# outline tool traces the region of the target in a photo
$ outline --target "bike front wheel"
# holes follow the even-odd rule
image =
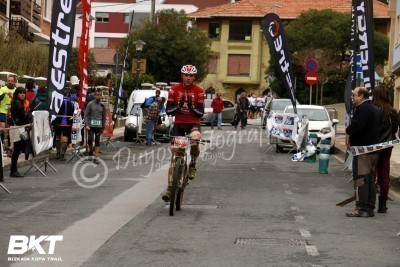
[[[172,177],[172,185],[170,199],[169,215],[172,216],[174,215],[174,211],[177,209],[178,197],[178,184],[183,171],[184,160],[185,159],[177,157],[174,163]],[[179,207],[180,209],[180,204]]]

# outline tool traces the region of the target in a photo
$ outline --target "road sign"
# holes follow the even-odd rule
[[[306,62],[306,70],[309,72],[316,72],[318,69],[318,64],[317,60],[313,59],[308,59]]]
[[[317,84],[318,80],[318,75],[316,73],[312,72],[307,72],[305,76],[305,80],[308,85],[313,85]]]
[[[117,52],[117,53],[114,54],[113,58],[113,62],[116,64],[121,65],[122,57],[122,55],[121,54]]]

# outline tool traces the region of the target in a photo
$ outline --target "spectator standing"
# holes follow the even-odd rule
[[[162,98],[158,97],[157,96],[156,101],[155,101],[151,104],[147,111],[147,115],[145,120],[146,122],[146,145],[151,147],[152,143],[152,137],[155,126],[158,120],[161,109],[162,102]]]
[[[379,130],[379,139],[378,143],[390,141],[396,139],[396,135],[398,127],[398,119],[396,111],[392,108],[388,93],[384,86],[379,86],[373,89],[373,99],[372,103],[378,108],[379,112],[380,125]],[[388,197],[389,186],[390,176],[390,160],[393,148],[394,147],[389,147],[382,150],[379,155],[378,161],[376,167],[376,171],[375,176],[377,185],[379,185],[380,191],[377,213],[387,213],[387,208],[386,204]]]
[[[4,86],[0,88],[0,128],[5,128],[7,123],[7,116],[9,112],[9,108],[13,94],[16,88],[15,87],[15,78],[14,76],[11,76],[7,77],[7,84]],[[1,133],[1,139],[3,142],[5,138],[4,133]]]
[[[56,140],[55,142],[57,154],[56,158],[62,161],[66,160],[65,159],[65,154],[69,144],[71,143],[72,117],[74,113],[75,107],[74,103],[68,100],[69,93],[68,90],[65,90],[64,95],[63,102],[60,108],[56,118],[53,122],[55,129]]]
[[[379,112],[369,99],[369,95],[367,89],[364,87],[357,87],[353,90],[352,97],[352,101],[355,111],[349,126],[346,128],[346,132],[349,136],[349,142],[351,146],[364,146],[377,144],[379,140]],[[374,172],[378,157],[377,153],[373,152],[354,156],[353,161],[353,178],[356,197],[356,207],[354,211],[348,212],[347,211],[346,216],[351,217],[374,217],[374,212],[376,200],[376,196],[374,180]]]
[[[250,108],[248,112],[248,117],[251,119],[255,118],[254,117],[255,112],[256,108],[256,98],[254,94],[251,94],[249,98],[248,96],[249,106]]]
[[[246,92],[242,92],[240,97],[238,100],[237,108],[237,112],[239,115],[240,120],[241,124],[241,129],[244,130],[247,124],[247,119],[249,107],[249,101],[247,97],[247,93]],[[237,126],[237,124],[235,127],[236,130]]]
[[[41,111],[47,110],[46,104],[47,98],[47,88],[45,87],[39,87],[39,88],[35,97],[30,103],[30,109],[33,113],[33,111],[38,111],[43,110]]]
[[[224,107],[224,103],[222,99],[221,98],[221,93],[217,92],[216,94],[216,98],[213,99],[211,105],[211,106],[213,109],[213,114],[211,122],[211,129],[213,129],[215,120],[217,119],[217,126],[219,130],[222,130],[222,111]]]
[[[101,102],[102,96],[102,91],[99,87],[95,92],[95,99],[88,104],[84,114],[85,130],[88,131],[88,135],[89,155],[92,155],[93,151],[93,137],[95,142],[94,149],[94,157],[93,161],[95,164],[99,164],[98,156],[99,152],[101,135],[105,127],[106,117],[106,111],[104,106]]]
[[[21,126],[26,125],[32,123],[32,117],[29,110],[29,103],[26,99],[26,91],[23,87],[18,87],[15,91],[14,89],[13,99],[11,103],[11,109],[12,121],[15,126]],[[11,164],[10,176],[20,178],[24,177],[24,175],[18,172],[17,168],[17,164],[19,155],[25,148],[27,140],[22,140],[14,142],[14,149],[12,153]]]
[[[34,90],[35,88],[34,80],[32,79],[28,79],[25,85],[26,91],[26,100],[30,102],[29,103],[36,97],[36,94]]]

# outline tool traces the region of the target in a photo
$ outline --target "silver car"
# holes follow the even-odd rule
[[[225,123],[230,123],[233,125],[234,118],[236,111],[236,106],[232,101],[223,99],[224,104],[224,108],[222,112],[222,122]],[[212,99],[205,99],[205,113],[203,117],[201,118],[201,122],[202,124],[211,125],[211,123],[213,116],[213,109],[211,106]]]

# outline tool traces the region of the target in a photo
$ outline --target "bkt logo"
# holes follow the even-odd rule
[[[54,254],[55,246],[57,241],[63,241],[63,235],[42,235],[37,238],[33,235],[29,236],[19,235],[11,235],[8,250],[8,254],[23,254],[29,250],[35,251],[36,249],[39,254],[46,254],[46,253],[41,245],[42,241],[48,241],[49,245],[48,254]]]

